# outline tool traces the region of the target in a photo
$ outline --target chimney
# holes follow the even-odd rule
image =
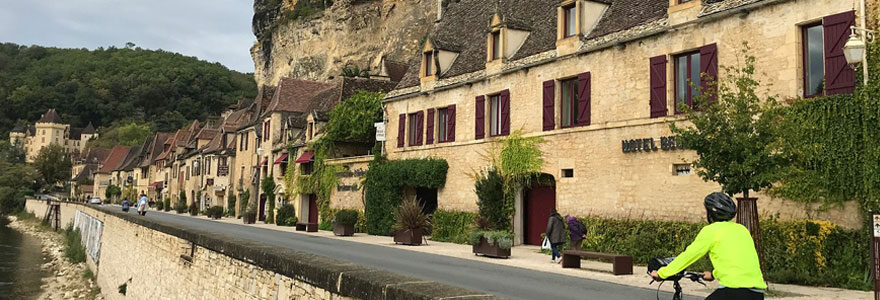
[[[440,22],[442,19],[445,4],[446,0],[437,0],[437,17],[435,21],[436,22]]]

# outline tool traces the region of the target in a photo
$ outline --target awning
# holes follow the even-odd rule
[[[261,169],[267,162],[268,158],[264,159],[259,165],[258,163],[257,169]]]
[[[279,158],[275,160],[274,164],[277,165],[286,162],[287,159],[289,155],[287,153],[283,153]]]
[[[159,181],[161,182],[155,182],[149,185],[148,189],[153,190],[162,190],[163,188],[163,182]]]
[[[299,163],[306,163],[311,162],[314,157],[315,153],[311,151],[307,152],[305,152],[294,162]]]

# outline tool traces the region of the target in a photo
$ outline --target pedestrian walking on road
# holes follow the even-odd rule
[[[561,258],[559,251],[559,247],[565,243],[565,229],[562,216],[561,217],[555,208],[552,211],[548,221],[546,235],[550,243],[551,243],[552,255],[551,261],[555,263],[557,258]]]
[[[142,215],[140,216],[145,216],[146,211],[148,203],[148,199],[145,194],[141,194],[141,196],[137,206],[138,214]]]
[[[124,199],[121,204],[123,213],[124,212],[129,212],[129,207],[130,209],[131,204],[128,199]]]
[[[570,216],[567,217],[567,222],[569,230],[569,235],[571,242],[571,248],[577,250],[581,250],[583,240],[585,239],[586,229],[585,225],[579,220],[576,217]]]

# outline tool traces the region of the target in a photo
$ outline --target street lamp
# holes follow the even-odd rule
[[[868,81],[867,58],[866,51],[867,49],[865,40],[872,40],[876,31],[854,26],[851,26],[851,34],[849,39],[844,46],[843,51],[847,63],[855,69],[855,65],[859,63],[863,63],[863,76],[864,82],[866,85]],[[864,38],[860,38],[858,32],[860,32]]]

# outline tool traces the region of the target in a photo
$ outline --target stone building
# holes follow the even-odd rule
[[[73,161],[70,184],[71,199],[78,199],[82,200],[89,199],[93,196],[99,196],[94,193],[94,175],[101,167],[103,162],[110,153],[111,149],[101,148],[94,147],[84,154],[74,157]]]
[[[130,151],[130,147],[124,146],[115,146],[100,165],[102,166],[94,173],[93,195],[102,199],[107,203],[113,199],[105,199],[106,190],[111,185],[115,185],[119,186],[119,180],[114,175],[114,171],[121,166],[121,165]]]
[[[494,143],[520,129],[525,136],[543,138],[544,174],[554,184],[532,186],[517,196],[514,226],[517,243],[538,244],[551,208],[568,215],[699,221],[705,217],[701,198],[720,186],[702,180],[689,169],[696,153],[676,148],[668,123],[685,122],[678,105],[694,106],[694,100],[710,78],[725,78],[724,66],[740,66],[744,41],[757,61],[757,78],[764,87],[783,98],[809,97],[817,94],[850,93],[855,86],[853,70],[845,64],[841,49],[858,14],[849,1],[675,0],[529,0],[493,1],[463,0],[450,2],[401,83],[385,99],[388,141],[385,146],[389,159],[437,157],[445,159],[450,166],[445,187],[435,191],[438,209],[476,211],[474,180],[467,175],[490,165],[484,157]],[[785,201],[758,194],[760,211],[786,218],[817,217],[850,227],[859,227],[855,205],[819,214]]]
[[[26,152],[26,160],[31,163],[43,148],[52,145],[62,145],[69,153],[80,153],[84,151],[87,143],[90,139],[97,137],[97,132],[90,122],[86,128],[71,127],[69,124],[64,123],[55,109],[51,109],[44,113],[41,117],[35,124],[27,128],[19,127],[14,128],[10,133],[10,143],[22,146]]]

